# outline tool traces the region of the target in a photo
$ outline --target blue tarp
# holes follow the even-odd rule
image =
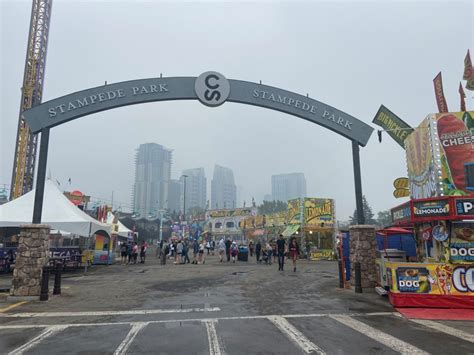
[[[392,249],[404,250],[407,256],[416,257],[417,253],[416,252],[416,243],[414,238],[412,234],[395,234],[383,235],[378,233],[376,234],[377,250]]]

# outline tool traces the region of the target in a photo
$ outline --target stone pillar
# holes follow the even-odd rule
[[[50,229],[49,225],[35,224],[25,225],[20,227],[21,231],[19,241],[18,251],[13,275],[12,286],[10,292],[11,296],[29,297],[30,296],[39,296],[41,289],[42,269],[47,264],[48,258],[49,242],[48,238]]]
[[[375,227],[371,225],[355,225],[349,227],[350,241],[350,253],[351,275],[351,285],[355,286],[355,263],[359,262],[361,266],[361,282],[362,288],[370,288],[375,287],[376,281],[376,266],[375,262],[376,256],[376,248]]]

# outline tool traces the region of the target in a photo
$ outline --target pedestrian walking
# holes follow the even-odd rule
[[[132,250],[133,262],[135,264],[137,263],[138,255],[138,243],[136,242],[134,242]]]
[[[128,242],[127,245],[127,256],[128,260],[127,264],[131,264],[133,260],[133,247],[132,242]]]
[[[182,262],[183,244],[181,240],[180,239],[176,247],[176,253],[175,264],[181,264]]]
[[[213,240],[211,240],[210,244],[211,254],[212,256],[216,255],[214,253],[216,245],[216,242]]]
[[[219,257],[221,264],[223,261],[226,248],[226,246],[223,238],[221,238],[220,242],[219,240],[218,249]]]
[[[127,247],[126,243],[122,243],[120,248],[121,254],[121,264],[126,264],[127,260]]]
[[[199,256],[198,257],[199,251],[199,243],[197,239],[195,239],[193,243],[193,264],[198,264],[198,260]]]
[[[272,260],[273,248],[269,241],[268,243],[267,241],[265,248],[266,253],[267,257],[267,262],[270,266],[272,264]]]
[[[205,262],[204,250],[205,248],[205,242],[204,240],[200,243],[199,247],[199,251],[198,264],[204,264]]]
[[[279,271],[283,271],[284,267],[285,251],[286,243],[284,238],[282,234],[280,234],[279,238],[277,241],[277,250],[279,267]]]
[[[230,252],[231,252],[230,249],[232,243],[228,238],[225,243],[226,247],[226,250],[227,262],[230,262],[230,255],[231,257]]]
[[[147,245],[145,241],[142,241],[140,248],[140,263],[144,264],[145,262],[146,255]]]
[[[258,240],[256,246],[255,245],[255,250],[256,260],[258,264],[260,261],[261,252],[262,248],[260,240]]]
[[[183,264],[190,263],[190,260],[188,254],[189,249],[188,245],[189,245],[187,240],[185,240],[183,244]]]
[[[293,271],[296,272],[296,263],[299,256],[299,248],[296,238],[292,238],[290,242],[289,249],[289,255],[293,262]]]
[[[238,255],[238,247],[235,241],[233,241],[230,249],[232,258],[232,262],[235,263],[237,255]]]
[[[207,255],[211,254],[210,253],[211,245],[210,241],[207,241],[205,247],[207,251]]]
[[[162,245],[162,249],[160,263],[161,265],[165,265],[166,264],[166,260],[168,256],[169,250],[169,245],[166,241],[161,244]]]
[[[249,249],[250,257],[253,257],[254,251],[254,245],[252,241],[250,241],[249,244]]]

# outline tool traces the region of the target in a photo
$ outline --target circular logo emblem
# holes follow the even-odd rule
[[[445,227],[441,225],[436,225],[433,229],[432,234],[436,241],[442,242],[446,241],[448,239],[449,235]]]
[[[213,71],[209,71],[202,74],[196,79],[195,84],[195,91],[198,98],[201,103],[207,106],[214,107],[218,106],[224,103],[228,97],[230,93],[230,85],[227,79],[221,74]]]

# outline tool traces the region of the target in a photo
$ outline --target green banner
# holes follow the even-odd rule
[[[413,128],[392,112],[388,109],[385,106],[381,105],[373,121],[372,122],[384,128],[387,132],[401,147],[405,149],[404,142],[408,135],[413,132]]]

